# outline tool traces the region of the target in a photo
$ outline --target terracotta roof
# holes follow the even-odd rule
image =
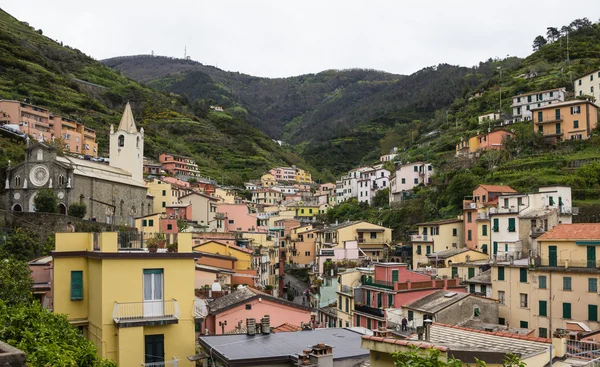
[[[434,221],[421,223],[416,224],[417,226],[432,225],[438,225],[449,224],[454,223],[463,222],[463,220],[457,218],[453,218],[451,219],[447,219]]]
[[[489,192],[510,193],[516,193],[516,191],[509,186],[503,185],[490,185],[482,184],[477,186],[480,187],[484,188]]]
[[[542,235],[538,237],[538,241],[543,240],[579,240],[577,239],[586,240],[600,240],[600,223],[578,223],[576,224],[560,224]]]
[[[302,329],[300,326],[294,325],[287,323],[285,323],[278,326],[273,329],[274,332],[284,332],[301,331]]]

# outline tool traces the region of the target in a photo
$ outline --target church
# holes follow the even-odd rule
[[[12,211],[35,212],[34,198],[40,189],[53,189],[58,199],[59,213],[66,214],[73,203],[84,203],[87,207],[86,219],[96,218],[97,222],[134,226],[134,218],[151,213],[153,206],[153,198],[147,192],[143,179],[143,167],[144,133],[143,128],[137,131],[131,107],[128,102],[116,131],[110,126],[110,141],[109,164],[85,160],[65,155],[57,154],[56,148],[41,142],[30,142],[28,138],[24,162],[13,167],[8,166],[5,185],[5,202]]]

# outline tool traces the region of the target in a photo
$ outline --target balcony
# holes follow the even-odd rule
[[[463,209],[468,209],[466,210],[473,209],[477,209],[477,203],[474,202],[469,200],[465,200],[464,202],[463,200]]]
[[[338,292],[346,294],[350,296],[354,297],[354,292],[352,287],[350,286],[344,285],[340,285],[340,287],[338,290]]]
[[[171,366],[177,367],[178,365],[179,360],[174,358],[170,361],[155,362],[147,363],[142,363],[142,366],[147,367],[161,367],[166,366],[164,367]]]
[[[385,242],[386,241],[382,238],[359,238],[361,237],[357,238],[359,244],[372,244],[383,245]]]
[[[413,234],[415,235],[411,235],[411,242],[433,242],[433,238],[432,236],[417,234]]]
[[[485,212],[486,213],[478,213],[477,216],[476,220],[489,220],[489,213]]]
[[[383,309],[376,308],[365,305],[355,304],[354,309],[355,311],[364,313],[377,317],[381,318],[385,317],[385,314]]]
[[[549,259],[545,258],[547,259],[543,259],[542,267],[548,267],[571,268],[575,268],[584,269],[586,268],[595,271],[600,268],[600,260],[582,260],[560,259],[556,260],[554,264],[550,265]]]
[[[547,229],[543,228],[534,228],[530,230],[530,237],[532,238],[536,238],[547,232]]]
[[[394,288],[394,283],[392,282],[378,280],[368,279],[370,278],[365,278],[362,280],[362,284],[366,286],[371,286],[376,287],[393,290]]]
[[[558,211],[559,214],[564,215],[578,215],[579,213],[579,207],[569,207],[559,206]]]
[[[534,122],[537,124],[553,123],[562,122],[564,119],[564,115],[560,114],[562,115],[555,115],[543,117],[542,120],[536,121]]]
[[[113,319],[118,327],[149,326],[156,325],[177,324],[180,316],[180,311],[176,299],[164,300],[120,303],[116,302],[113,309]]]
[[[215,214],[215,219],[222,220],[227,218],[227,213],[222,213],[218,212],[216,213]]]
[[[490,207],[489,210],[489,214],[518,214],[520,209],[516,206],[511,206],[509,207]]]

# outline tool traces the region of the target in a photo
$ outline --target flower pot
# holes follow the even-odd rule
[[[157,252],[157,248],[155,247],[150,247],[149,246],[148,251],[152,253],[156,253]]]

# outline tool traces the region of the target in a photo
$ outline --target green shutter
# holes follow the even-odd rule
[[[547,338],[548,333],[547,332],[547,328],[539,328],[539,332],[538,334],[540,338]]]
[[[452,278],[454,278],[458,276],[458,268],[453,266],[452,269]]]
[[[337,296],[339,297],[339,307],[338,307],[341,311],[342,309],[342,297],[341,295]]]
[[[596,305],[588,305],[588,321],[593,321],[597,322],[598,320],[598,306]]]
[[[399,275],[399,271],[397,270],[392,270],[392,281],[393,283],[398,282],[399,278],[398,273]]]
[[[588,278],[588,292],[597,292],[597,279],[595,278]]]
[[[427,255],[431,253],[431,246],[427,245],[426,248],[426,253]]]
[[[549,246],[549,266],[552,267],[557,267],[557,246]]]
[[[505,318],[499,318],[498,320],[498,324],[503,325],[505,325]]]
[[[505,279],[505,268],[503,267],[498,267],[498,280],[500,281],[504,281]]]
[[[360,324],[360,316],[358,315],[356,315],[356,326],[358,327],[362,326]]]
[[[475,275],[475,269],[473,268],[468,268],[468,279],[470,279],[474,277]]]
[[[563,290],[570,290],[572,289],[571,284],[571,277],[563,277]]]
[[[493,244],[493,255],[497,255],[498,251],[498,242],[494,241]]]
[[[366,326],[368,330],[372,329],[371,319],[369,318],[367,318],[367,326]]]
[[[371,304],[371,295],[370,290],[366,290],[366,302],[367,306],[370,306]]]
[[[469,292],[473,294],[474,292],[475,294],[475,286],[474,284],[470,284],[469,287]]]
[[[539,289],[546,289],[546,276],[539,276],[538,281],[539,285]]]
[[[82,300],[83,298],[83,272],[81,271],[71,271],[71,292],[70,296],[71,300]]]
[[[482,225],[482,236],[487,236],[487,225]]]
[[[520,282],[523,283],[527,283],[527,269],[523,268],[521,268],[520,271]]]
[[[520,321],[520,328],[528,329],[528,322],[526,321]]]
[[[382,293],[378,293],[377,296],[377,306],[378,308],[382,308],[383,307],[382,300]]]
[[[154,224],[154,221],[153,220],[149,220],[149,225],[151,228]]]
[[[393,306],[393,294],[388,294],[388,308],[392,308]]]
[[[553,196],[550,196],[549,199],[549,205],[552,206],[555,204]]]
[[[595,268],[596,266],[596,250],[595,246],[587,246],[587,259],[587,267],[590,268]]]
[[[540,300],[539,303],[539,316],[547,316],[547,301],[543,300]]]
[[[515,218],[509,218],[508,221],[508,231],[510,232],[514,232],[516,229],[515,222]]]
[[[492,230],[495,232],[498,232],[499,230],[499,220],[498,218],[494,218],[493,221],[493,226]]]
[[[571,319],[571,303],[563,303],[563,319]]]

